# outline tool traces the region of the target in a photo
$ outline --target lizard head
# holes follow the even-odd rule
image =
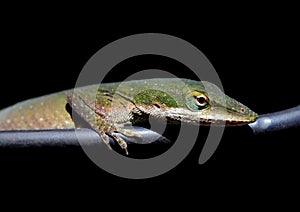
[[[192,124],[209,125],[221,125],[225,124],[231,126],[248,124],[253,122],[257,119],[258,115],[246,106],[232,98],[226,95],[215,85],[211,83],[203,81],[203,82],[184,79],[164,79],[161,84],[158,79],[154,80],[154,81],[157,86],[151,86],[142,91],[135,96],[135,102],[139,110],[154,117],[161,118],[166,118]]]
[[[215,85],[209,82],[202,81],[204,82],[198,82],[190,85],[188,91],[185,95],[185,104],[187,109],[191,111],[190,116],[193,112],[197,118],[203,125],[208,124],[217,125],[220,123],[226,123],[226,125],[242,125],[251,123],[255,121],[258,117],[258,115],[246,106],[234,99],[226,95]]]

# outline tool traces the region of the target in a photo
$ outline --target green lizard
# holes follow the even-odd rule
[[[98,85],[93,85],[60,92],[25,101],[5,109],[0,112],[0,130],[22,130],[55,129],[71,129],[77,127],[66,108],[68,103],[100,136],[105,143],[109,145],[109,136],[113,137],[127,153],[127,145],[125,141],[116,135],[117,132],[127,136],[139,136],[132,131],[121,129],[125,124],[134,122],[138,119],[148,115],[158,119],[166,119],[199,125],[219,125],[226,122],[226,125],[232,126],[248,124],[255,121],[258,115],[242,104],[222,93],[220,89],[215,85],[211,83],[203,81],[202,82],[185,79],[167,78],[159,78],[157,79],[152,79],[129,81],[121,83],[110,83]]]

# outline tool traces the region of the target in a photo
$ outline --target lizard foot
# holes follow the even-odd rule
[[[127,148],[127,143],[114,132],[113,131],[110,135],[116,140],[121,148],[125,150],[125,154],[127,155],[129,154]]]
[[[112,149],[109,142],[109,136],[104,133],[106,132],[101,132],[99,133],[101,138],[106,145],[107,145],[110,150],[112,150]]]

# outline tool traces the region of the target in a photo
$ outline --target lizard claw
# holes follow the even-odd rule
[[[125,154],[128,155],[129,155],[127,148],[123,149],[125,150]]]

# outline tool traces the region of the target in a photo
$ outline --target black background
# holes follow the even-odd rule
[[[124,24],[104,24],[104,20],[92,24],[71,19],[33,18],[22,17],[17,20],[8,23],[4,26],[1,51],[1,108],[5,107],[26,99],[74,87],[79,73],[89,58],[103,46],[117,39],[136,33],[155,32],[170,34],[186,40],[201,50],[211,62],[221,78],[226,94],[238,100],[260,114],[283,110],[299,104],[299,79],[297,75],[299,52],[299,34],[294,17],[267,17],[254,19],[250,18],[241,19],[236,17],[228,20],[219,19],[215,22],[197,21],[192,22],[189,20],[174,24],[170,19],[157,26],[159,22],[132,25],[131,21]],[[207,197],[224,196],[231,192],[237,195],[254,192],[253,198],[263,199],[269,195],[280,196],[290,194],[290,189],[299,191],[299,134],[297,129],[273,134],[254,136],[249,127],[227,128],[219,146],[209,161],[203,165],[198,165],[198,159],[201,149],[201,144],[197,144],[189,156],[174,169],[159,177],[141,180],[133,180],[116,177],[100,169],[90,161],[80,148],[65,148],[1,149],[0,161],[1,173],[0,179],[14,191],[23,190],[23,194],[32,189],[37,192],[44,190],[50,190],[59,193],[82,190],[78,196],[86,194],[91,191],[95,191],[99,199],[107,197],[113,198],[117,202],[125,196],[134,201],[142,199],[150,192],[155,192],[155,201],[163,201],[168,197],[179,199],[183,196],[189,197],[190,191],[207,194]],[[107,81],[116,81],[136,70],[147,68],[159,68],[175,73],[181,73],[180,65],[154,58],[142,58],[140,61],[136,60],[118,69],[119,73],[108,77]]]

